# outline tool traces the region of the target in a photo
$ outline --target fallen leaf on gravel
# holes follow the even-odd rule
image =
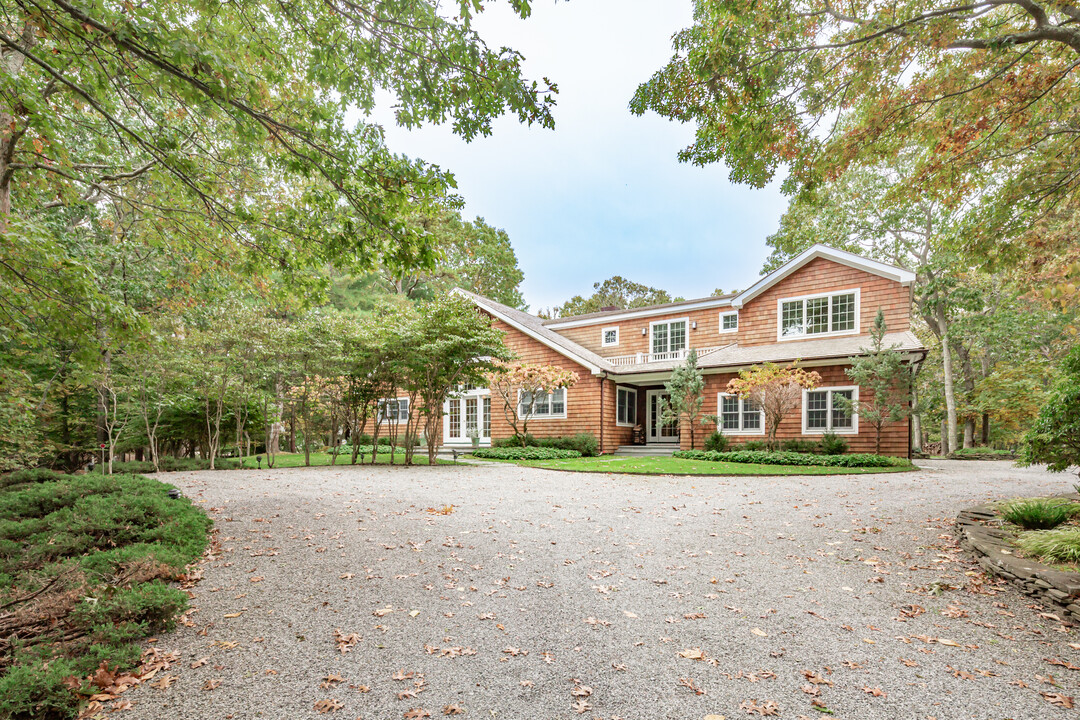
[[[774,716],[779,715],[780,708],[777,702],[769,699],[760,705],[756,699],[749,699],[740,704],[739,708],[750,714],[757,714],[761,716]]]
[[[354,573],[344,573],[339,576],[340,579],[350,579],[354,577]]]
[[[763,630],[759,628],[753,628],[751,631],[752,633],[761,637],[768,637],[768,634]]]
[[[325,677],[323,682],[320,684],[320,688],[327,689],[334,686],[334,684],[345,682],[345,678],[332,672]]]
[[[705,653],[699,648],[693,648],[689,649],[686,649],[677,653],[680,656],[687,659],[698,660],[703,660],[705,657]]]
[[[483,613],[477,615],[477,620],[491,620],[495,619],[495,613]]]
[[[875,697],[887,697],[887,693],[879,687],[871,688],[867,686],[864,686],[863,689],[864,692]]]
[[[1051,704],[1066,709],[1072,709],[1074,706],[1074,702],[1073,697],[1058,693],[1048,693],[1044,692],[1040,693],[1045,700]]]
[[[950,639],[939,638],[935,640],[939,644],[951,647],[962,647],[962,645]]]
[[[677,681],[679,686],[688,688],[697,695],[704,695],[705,691],[701,688],[695,685],[694,682],[691,678],[681,678]]]
[[[528,680],[522,680],[519,684],[523,687],[530,687],[528,688],[534,687],[535,684],[534,681]]]
[[[1073,664],[1059,659],[1045,658],[1044,661],[1052,665],[1060,666],[1070,670],[1080,670],[1080,666],[1075,665]]]
[[[236,618],[242,616],[242,615],[244,611],[242,609],[241,611],[233,613],[228,613],[224,614],[225,619],[226,618]]]
[[[373,613],[373,615],[380,618],[385,616],[393,612],[392,606],[387,606],[387,607],[375,610]]]
[[[465,714],[465,709],[461,706],[454,704],[444,706],[443,711],[443,715],[456,715]]]
[[[195,669],[203,666],[207,664],[209,660],[209,657],[204,657],[194,661],[190,663],[190,668]]]
[[[623,613],[626,617],[631,618],[638,618],[638,617],[635,613],[625,610],[624,609]]]
[[[810,682],[816,685],[827,685],[831,688],[834,684],[833,681],[826,679],[821,675],[813,671],[805,670],[802,673],[805,678]]]
[[[505,649],[504,648],[503,653],[515,657],[529,654],[527,650],[522,650],[519,648],[513,647],[509,647]]]
[[[697,613],[692,613],[684,614],[684,619],[691,620],[702,619],[706,619],[706,614],[699,612]]]
[[[363,638],[355,633],[343,634],[340,629],[335,629],[334,634],[335,641],[338,647],[339,651],[343,654],[351,651],[354,646]]]
[[[406,680],[415,677],[415,672],[400,669],[391,676],[393,680],[400,681]]]
[[[803,684],[800,689],[806,694],[811,696],[815,696],[819,695],[821,691],[819,686],[808,684]]]
[[[176,682],[177,678],[171,675],[164,675],[150,684],[150,686],[161,690],[169,688],[172,684]]]
[[[580,699],[572,705],[571,709],[577,713],[582,714],[588,711],[592,706],[585,698]]]
[[[593,692],[592,688],[587,686],[577,685],[571,692],[572,695],[576,697],[586,697],[590,696]]]
[[[713,714],[708,715],[704,716],[703,720],[726,720],[726,716]]]
[[[590,625],[597,626],[597,625],[604,626],[610,626],[611,624],[609,621],[599,620],[596,618],[590,616],[584,620],[585,623]]]
[[[256,583],[261,582],[265,579],[264,576],[255,576],[250,578],[249,577],[249,582]]]
[[[916,661],[909,659],[901,658],[900,661],[903,664],[908,667],[916,667],[919,665]]]
[[[265,672],[266,675],[278,675],[278,671],[274,669],[267,669]]]
[[[414,699],[418,696],[415,690],[408,690],[397,691],[397,698],[400,702],[400,700],[410,699]]]
[[[404,712],[403,717],[407,720],[413,720],[421,718],[427,718],[431,717],[431,713],[422,708],[414,708]]]
[[[617,664],[613,663],[612,668],[618,672],[625,672],[629,668],[624,664]]]
[[[336,699],[331,698],[318,701],[314,704],[314,709],[321,714],[337,711],[344,707],[343,703]]]
[[[211,690],[215,689],[221,685],[222,681],[221,679],[208,679],[201,689],[206,690]]]

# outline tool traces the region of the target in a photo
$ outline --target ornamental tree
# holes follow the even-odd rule
[[[762,408],[765,418],[769,446],[773,449],[777,448],[776,434],[779,424],[786,415],[800,406],[803,390],[815,389],[822,379],[816,371],[806,371],[795,364],[785,367],[769,363],[748,370],[740,371],[739,377],[729,381],[725,392],[753,401]]]
[[[702,410],[703,402],[704,378],[697,364],[697,355],[695,350],[691,348],[684,362],[673,370],[671,378],[664,386],[670,396],[663,399],[661,405],[661,416],[663,421],[678,423],[689,428],[691,450],[695,448],[695,429]]]
[[[498,361],[493,364],[495,368],[484,376],[492,393],[502,399],[504,416],[514,430],[515,436],[524,448],[526,446],[527,426],[529,421],[536,413],[537,397],[552,393],[557,390],[572,387],[579,379],[577,373],[556,366],[532,364],[517,362]]]
[[[881,432],[886,423],[903,420],[911,412],[911,373],[901,354],[895,350],[897,346],[884,347],[886,328],[883,310],[879,309],[870,333],[872,339],[870,348],[863,348],[863,355],[849,358],[850,367],[844,372],[859,387],[870,391],[870,400],[865,399],[866,395],[860,395],[860,400],[849,400],[845,397],[837,396],[837,400],[843,410],[859,415],[860,422],[868,423],[875,428],[875,453],[880,454]]]
[[[1080,466],[1080,346],[1074,346],[1064,361],[1061,376],[1054,386],[1033,425],[1024,438],[1021,454],[1021,464],[1046,463],[1052,472],[1061,472],[1072,466]]]

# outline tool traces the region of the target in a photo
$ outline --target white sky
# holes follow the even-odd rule
[[[492,136],[466,143],[445,127],[430,127],[410,132],[394,125],[390,108],[380,108],[375,118],[385,125],[389,149],[429,161],[455,173],[467,220],[478,216],[508,232],[525,275],[523,291],[532,311],[558,304],[576,294],[590,295],[593,283],[617,274],[689,298],[709,295],[717,286],[727,291],[749,287],[758,276],[767,253],[765,237],[775,231],[787,201],[775,186],[760,190],[728,183],[724,166],[701,168],[678,163],[676,153],[692,140],[693,130],[653,115],[634,117],[627,106],[638,84],[645,81],[671,57],[671,35],[691,22],[690,0],[572,0],[568,3],[535,2],[532,17],[522,22],[503,5],[489,7],[476,21],[477,30],[491,47],[506,45],[524,54],[527,77],[549,77],[559,85],[554,131],[522,126],[512,116],[499,119]]]

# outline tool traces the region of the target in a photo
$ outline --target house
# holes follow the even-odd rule
[[[847,360],[869,345],[869,330],[879,309],[884,311],[888,331],[885,346],[895,346],[910,364],[918,363],[927,352],[909,328],[914,273],[843,251],[816,245],[738,294],[545,320],[466,291],[457,291],[475,303],[505,334],[506,346],[524,362],[559,366],[578,373],[578,384],[538,400],[538,412],[530,419],[529,432],[539,437],[589,432],[597,437],[605,454],[632,443],[634,425],[642,425],[647,445],[689,448],[688,434],[677,423],[663,422],[659,410],[665,382],[693,347],[706,382],[703,413],[720,416],[722,430],[735,444],[765,437],[764,417],[750,401],[725,394],[726,384],[741,371],[766,362],[782,364],[799,360],[800,366],[818,371],[822,379],[819,388],[804,392],[801,409],[783,420],[777,438],[815,439],[829,431],[845,437],[852,452],[874,452],[874,428],[860,427],[858,417],[844,413],[835,399],[841,395],[858,400],[863,391],[846,376]],[[479,435],[481,446],[513,434],[499,401],[484,388],[468,387],[445,405],[442,444],[471,446],[470,430]],[[890,423],[882,433],[882,453],[900,456],[909,455],[909,422]]]

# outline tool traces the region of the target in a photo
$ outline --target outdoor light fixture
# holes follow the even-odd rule
[[[642,327],[642,334],[643,336],[647,334],[647,328]]]
[[[696,321],[692,321],[691,324],[691,329],[696,330]]]

